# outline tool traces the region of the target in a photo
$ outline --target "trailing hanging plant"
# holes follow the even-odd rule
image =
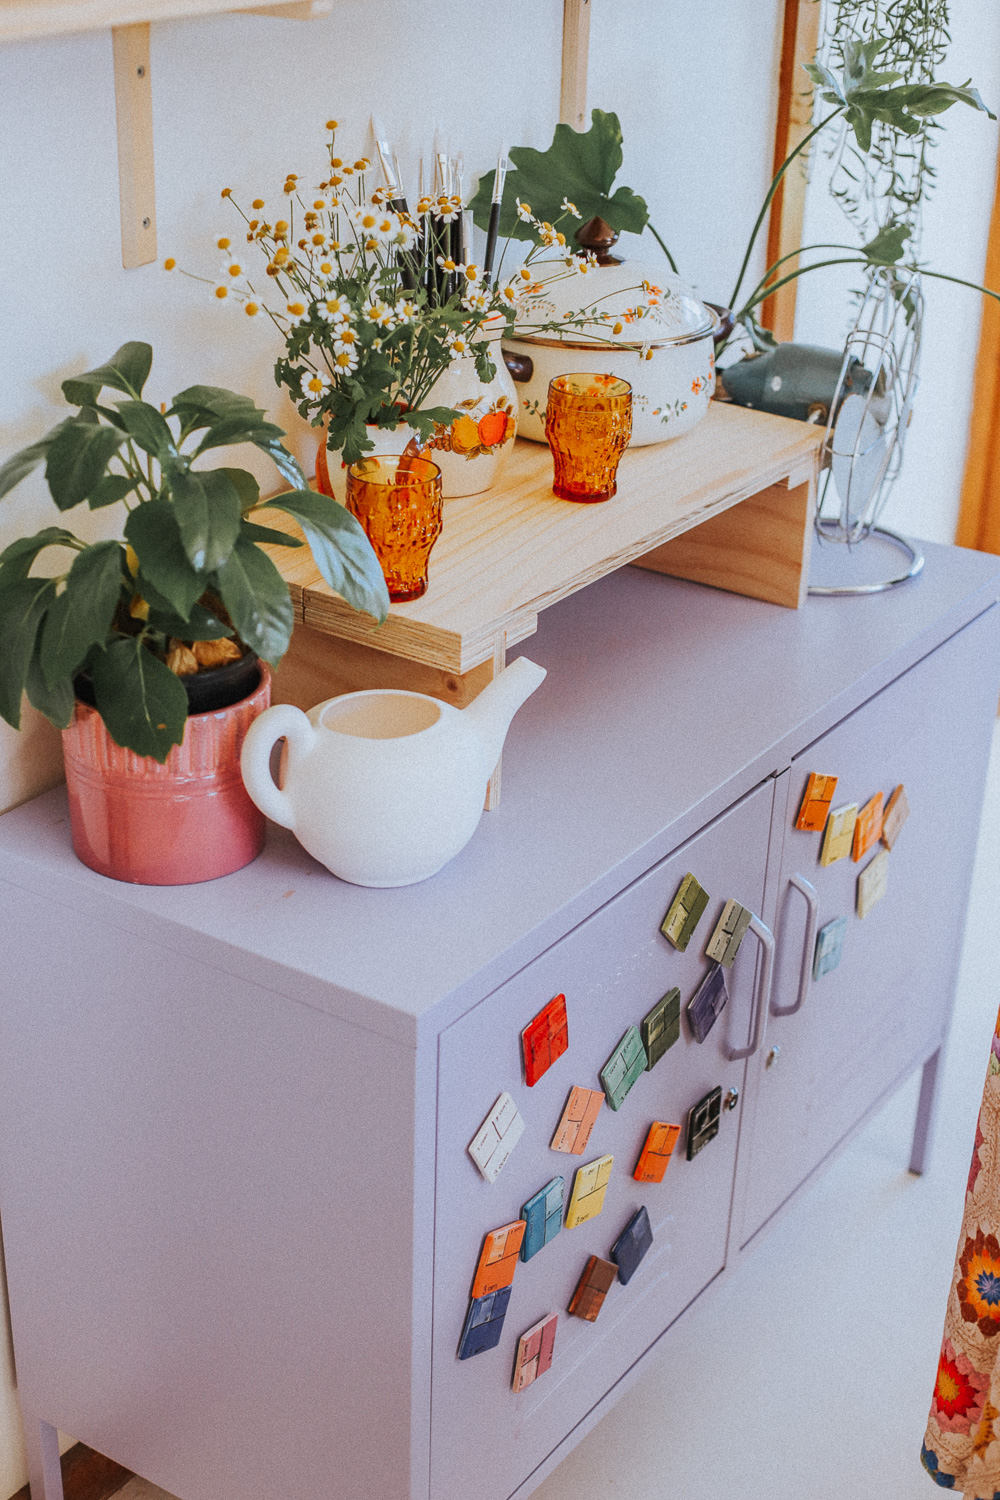
[[[828,153],[833,165],[829,191],[864,240],[891,223],[907,226],[914,249],[919,244],[922,209],[930,194],[936,174],[931,157],[940,127],[934,117],[925,117],[914,134],[890,120],[875,120],[868,151],[861,151],[851,131],[844,125]],[[848,48],[881,37],[880,67],[896,72],[905,85],[929,85],[944,62],[950,41],[948,0],[829,0],[819,61],[842,69]]]
[[[0,716],[19,729],[22,693],[60,729],[69,725],[74,705],[74,677],[89,672],[97,709],[116,743],[162,762],[184,735],[188,697],[179,675],[199,665],[198,656],[242,654],[242,650],[204,653],[202,643],[238,640],[275,666],[289,645],[294,616],[287,585],[263,546],[301,547],[302,541],[259,522],[281,510],[299,524],[322,576],[349,604],[384,621],[389,601],[379,562],[357,520],[335,501],[311,491],[297,462],[280,441],[284,435],[249,398],[217,387],[191,385],[164,410],[141,399],[153,356],[149,344],[134,342],[123,345],[106,364],[62,383],[63,395],[76,412],[0,467],[0,498],[43,462],[51,497],[61,512],[87,501],[92,510],[119,503],[128,511],[121,539],[87,543],[59,525],[15,541],[0,554]],[[195,460],[212,449],[249,442],[268,455],[292,489],[264,502],[254,476],[239,468],[194,468]],[[76,555],[55,575],[33,576],[31,568],[50,547]],[[102,401],[104,391],[121,392],[124,399]]]

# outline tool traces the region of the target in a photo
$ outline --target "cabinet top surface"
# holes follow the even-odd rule
[[[1000,596],[1000,559],[928,544],[924,575],[887,595],[848,599],[811,599],[797,612],[626,567],[545,613],[527,651],[550,675],[515,718],[505,747],[503,806],[484,817],[467,848],[429,882],[397,890],[369,890],[340,882],[309,857],[289,833],[269,826],[266,852],[247,869],[210,884],[168,888],[120,885],[82,867],[71,852],[64,790],[57,790],[0,818],[0,850],[5,878],[54,902],[84,906],[97,917],[135,927],[144,923],[182,944],[214,939],[245,960],[269,961],[292,980],[335,995],[331,1008],[377,1027],[385,1015],[412,1037],[413,1020],[465,985],[473,1003],[728,805]]]
[[[713,402],[703,422],[671,443],[629,449],[618,470],[618,492],[609,503],[569,505],[552,495],[552,462],[547,444],[517,441],[499,485],[485,494],[447,500],[445,531],[435,545],[428,589],[422,599],[391,608],[387,624],[376,630],[367,616],[351,611],[325,583],[308,552],[275,556],[308,625],[451,671],[464,672],[493,657],[495,638],[503,630],[510,645],[533,634],[539,612],[742,499],[792,475],[796,484],[812,474],[823,432],[801,422]]]

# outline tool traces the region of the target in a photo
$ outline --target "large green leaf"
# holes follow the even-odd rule
[[[129,515],[124,528],[126,538],[138,556],[141,576],[139,583],[140,590],[145,577],[181,617],[187,619],[194,604],[205,590],[206,580],[192,568],[182,543],[175,509],[165,498],[159,498],[139,504]]]
[[[72,424],[74,418],[67,418],[35,443],[17,452],[0,467],[0,499],[4,496],[32,471],[47,457],[50,446],[63,429]]]
[[[536,232],[517,217],[516,199],[529,205],[535,218],[552,223],[564,216],[563,198],[573,203],[584,222],[598,215],[616,230],[641,233],[649,219],[646,202],[625,185],[612,194],[612,185],[623,161],[621,127],[616,114],[594,109],[588,132],[577,132],[564,123],[556,126],[552,144],[544,153],[528,147],[514,147],[509,155],[517,171],[507,173],[499,223],[499,234],[532,241]],[[483,176],[471,204],[476,225],[487,230],[495,172]],[[571,239],[578,220],[570,223],[566,239]]]
[[[276,545],[297,548],[306,545],[303,541],[287,532],[253,523],[244,518],[241,527],[241,535],[246,539],[262,545]]]
[[[140,637],[119,639],[93,658],[92,673],[96,706],[111,736],[117,744],[161,762],[165,761],[171,747],[182,741],[187,713],[187,695],[181,682],[170,669],[143,645]]]
[[[308,541],[315,561],[327,583],[356,609],[366,611],[382,624],[388,615],[389,597],[381,567],[364,531],[354,516],[335,500],[306,489],[300,489],[277,496],[262,507],[284,511],[298,521]]]
[[[227,476],[239,495],[242,511],[244,515],[260,503],[260,487],[255,477],[246,470],[232,467],[223,467],[218,470]]]
[[[184,390],[175,397],[169,415],[182,415],[189,426],[191,417],[203,416],[206,420],[197,422],[198,427],[208,425],[211,421],[236,418],[245,420],[251,426],[255,419],[263,419],[265,415],[264,409],[257,407],[250,397],[226,389],[203,385],[195,385]]]
[[[243,641],[273,666],[277,665],[288,646],[294,621],[294,613],[287,586],[270,558],[254,544],[240,536],[226,563],[217,574],[220,594],[237,632]]]
[[[101,508],[121,501],[136,487],[136,482],[129,477],[112,474],[108,474],[98,483],[88,496],[88,502],[91,509]]]
[[[903,255],[906,240],[911,237],[912,230],[905,224],[888,224],[877,233],[874,238],[862,247],[871,264],[885,266],[897,264]]]
[[[127,432],[140,447],[163,464],[179,456],[173,434],[165,418],[154,406],[142,401],[127,401],[119,403],[117,408]]]
[[[242,508],[239,494],[226,473],[221,470],[192,471],[178,468],[169,472],[167,478],[184,550],[192,566],[200,573],[216,571],[227,559],[239,532]]]
[[[75,698],[72,680],[68,675],[51,686],[47,682],[41,665],[40,652],[41,631],[39,632],[29,661],[25,684],[25,689],[29,702],[42,713],[60,730],[66,728],[72,720]]]
[[[37,556],[48,546],[78,544],[78,540],[71,532],[60,527],[47,527],[31,537],[21,538],[10,544],[0,555],[0,580],[3,586],[8,586],[16,580],[26,578]]]
[[[307,487],[307,480],[298,462],[278,439],[261,436],[248,439],[270,457],[285,480],[295,489]]]
[[[140,342],[129,342],[120,347],[107,363],[95,369],[62,382],[63,395],[71,405],[85,406],[94,405],[102,389],[107,386],[139,399],[153,361],[151,345]]]
[[[117,541],[103,541],[91,545],[78,554],[70,570],[64,591],[58,595],[49,609],[39,639],[40,660],[46,686],[54,690],[61,678],[70,679],[81,664],[91,646],[102,643],[107,637],[121,592],[124,561],[123,549]]]
[[[192,608],[188,619],[184,620],[166,607],[150,607],[148,626],[169,637],[174,637],[187,642],[202,640],[212,640],[233,636],[233,630],[202,605],[197,603]]]
[[[0,586],[0,640],[4,644],[0,656],[0,714],[15,730],[20,728],[21,700],[40,622],[55,593],[55,582],[42,578],[21,578]]]
[[[247,442],[258,444],[263,440],[280,440],[285,434],[282,428],[261,418],[251,420],[238,415],[213,422],[208,428],[193,456],[213,448]]]
[[[104,476],[108,463],[123,442],[123,434],[114,428],[84,420],[72,420],[62,426],[49,445],[46,464],[46,479],[53,499],[60,510],[66,510],[86,500]]]

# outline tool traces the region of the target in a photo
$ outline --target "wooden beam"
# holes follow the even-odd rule
[[[956,536],[957,545],[1000,554],[1000,384],[1000,305],[992,298],[984,298],[979,345],[975,371],[969,441]],[[990,228],[984,277],[986,286],[1000,289],[1000,163],[998,159],[998,175]]]
[[[590,0],[564,0],[563,10],[562,70],[559,120],[578,131],[587,129],[587,83],[590,19]]]
[[[132,268],[154,261],[157,254],[149,22],[112,28],[117,129],[121,222],[122,258],[124,267]]]
[[[775,174],[789,153],[801,142],[811,127],[813,90],[803,69],[814,57],[818,46],[821,8],[819,0],[785,0],[782,48],[778,84],[778,100],[773,170]],[[808,174],[808,151],[790,167],[772,202],[768,229],[767,266],[801,245]],[[793,339],[797,284],[793,281],[765,300],[761,310],[761,321],[781,342]],[[780,274],[786,274],[797,268],[797,259],[787,262]]]

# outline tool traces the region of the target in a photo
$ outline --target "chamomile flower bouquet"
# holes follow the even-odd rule
[[[463,197],[444,182],[433,194],[422,194],[412,214],[396,183],[370,188],[371,163],[364,157],[349,161],[336,154],[337,122],[330,120],[322,179],[310,189],[297,174],[288,173],[273,217],[264,198],[255,198],[246,212],[226,188],[221,194],[244,219],[238,238],[224,232],[215,241],[223,261],[212,294],[223,307],[241,307],[247,317],[266,317],[280,333],[285,347],[274,368],[277,383],[287,388],[302,417],[327,430],[327,447],[349,464],[373,449],[370,428],[395,428],[402,420],[415,430],[418,446],[463,417],[460,409],[434,402],[434,386],[459,360],[470,364],[483,387],[495,378],[499,336],[512,330],[520,307],[556,280],[587,275],[595,263],[593,255],[570,253],[561,223],[581,216],[567,199],[553,223],[536,220],[527,204],[517,204],[520,236],[529,228],[533,238],[523,262],[503,279],[503,254],[496,275],[488,276],[462,252]],[[600,343],[606,335],[604,314],[583,295],[583,306],[553,322],[518,319],[519,332],[558,332],[569,328]]]

